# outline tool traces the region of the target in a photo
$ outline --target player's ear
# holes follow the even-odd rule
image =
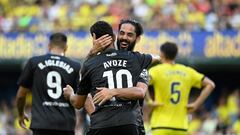
[[[52,47],[51,44],[48,44],[48,50],[50,51]]]
[[[68,45],[66,45],[64,49],[64,52],[66,52],[68,48]]]
[[[93,40],[96,40],[96,34],[95,33],[91,33]]]
[[[161,60],[165,59],[165,56],[164,55],[160,50],[159,55],[161,59]]]
[[[113,35],[112,39],[113,37],[113,41],[114,43],[116,39],[116,35],[114,33]]]

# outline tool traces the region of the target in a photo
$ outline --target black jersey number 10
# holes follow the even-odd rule
[[[128,70],[124,69],[121,69],[117,71],[116,74],[115,73],[114,75],[112,70],[106,71],[103,73],[103,77],[107,77],[108,83],[108,88],[111,89],[118,88],[122,88],[123,86],[122,76],[125,75],[127,79],[127,87],[133,87],[132,76],[130,72]],[[115,101],[115,97],[114,96],[111,100],[111,101]],[[115,79],[116,85],[114,82]]]

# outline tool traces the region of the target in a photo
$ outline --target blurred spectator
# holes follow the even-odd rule
[[[238,113],[238,117],[237,121],[233,124],[233,132],[238,135],[240,135],[240,113]]]
[[[191,122],[190,121],[188,132],[188,134],[192,135],[197,134],[198,134],[198,133],[200,130],[202,125],[202,121],[201,117],[199,113],[199,111],[197,111],[197,112],[192,114],[191,116],[190,114],[190,118],[189,118]]]
[[[1,119],[0,128],[0,134],[2,135],[6,135],[7,133],[7,129],[6,125],[7,121],[7,115],[8,111],[6,102],[1,101],[3,102],[1,102],[0,115],[0,121]]]
[[[230,124],[232,125],[238,118],[239,98],[239,91],[240,90],[236,89],[228,96],[227,101],[228,114],[230,118]]]
[[[217,132],[224,133],[225,135],[227,128],[227,126],[230,122],[230,117],[229,119],[228,115],[229,117],[228,112],[226,97],[225,96],[221,96],[219,100],[219,103],[217,109],[216,107],[216,111],[218,122],[217,127],[216,131],[217,129]]]
[[[214,115],[210,113],[212,112],[205,112],[204,115],[205,118],[202,125],[202,130],[204,134],[210,135],[214,134],[215,131],[218,123],[217,119],[212,116]]]

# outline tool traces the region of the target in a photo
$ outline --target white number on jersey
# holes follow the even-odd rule
[[[58,99],[62,94],[61,79],[61,77],[59,73],[55,71],[52,71],[48,73],[47,76],[47,84],[49,88],[47,91],[48,95],[52,98],[54,99]],[[54,91],[53,89],[55,89],[55,93]]]
[[[127,79],[127,87],[133,87],[132,76],[130,72],[128,70],[124,69],[119,69],[121,70],[117,71],[115,77],[113,74],[112,70],[106,71],[103,73],[103,77],[107,77],[108,83],[108,87],[109,89],[113,89],[115,88],[114,79],[116,80],[117,84],[116,88],[122,88],[122,84],[123,84],[122,80],[122,76],[125,75]],[[115,101],[115,97],[114,96],[111,100],[111,101]]]

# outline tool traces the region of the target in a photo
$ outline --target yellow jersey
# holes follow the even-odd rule
[[[239,135],[240,135],[240,120],[237,120],[233,125],[233,129],[236,134]]]
[[[187,131],[188,125],[187,107],[189,95],[190,91],[192,87],[201,88],[202,81],[204,77],[204,75],[198,72],[192,68],[180,64],[176,64],[172,65],[163,63],[153,67],[149,71],[150,77],[151,77],[150,81],[150,85],[153,85],[154,89],[154,98],[155,102],[159,103],[163,103],[163,106],[158,106],[153,109],[152,116],[150,122],[152,129],[173,129]]]

